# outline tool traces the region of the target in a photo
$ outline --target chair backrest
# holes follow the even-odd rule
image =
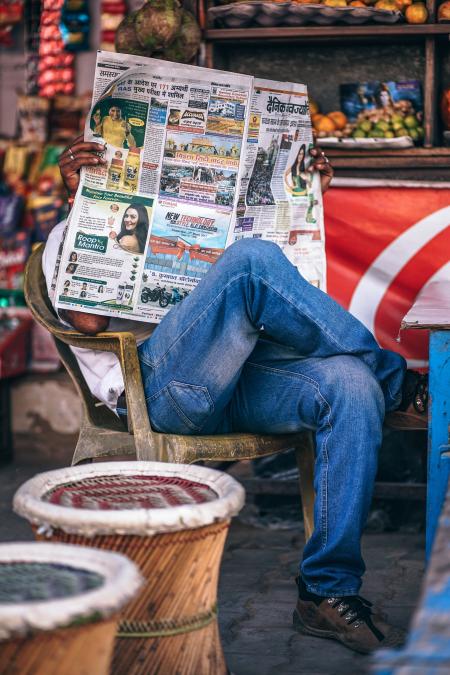
[[[54,335],[54,331],[61,327],[47,293],[46,281],[42,269],[42,259],[45,246],[41,243],[33,251],[26,265],[24,285],[24,290],[26,302],[33,315],[36,320]]]
[[[116,416],[107,408],[96,406],[97,401],[92,395],[82,374],[75,356],[69,346],[57,336],[63,333],[62,326],[58,319],[48,296],[46,282],[42,267],[42,259],[45,246],[41,244],[32,253],[26,265],[24,284],[24,290],[26,302],[35,320],[43,326],[52,334],[61,359],[81,398],[84,413],[90,423],[96,426],[117,426]]]

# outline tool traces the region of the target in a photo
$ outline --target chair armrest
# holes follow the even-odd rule
[[[120,352],[117,354],[121,365],[124,379],[127,402],[128,420],[134,435],[137,460],[162,461],[163,454],[162,440],[159,434],[155,434],[151,428],[144,392],[135,336],[128,332],[114,334],[119,343]]]
[[[162,451],[160,436],[154,433],[151,428],[143,388],[135,335],[130,332],[105,332],[92,336],[84,335],[72,329],[60,327],[55,333],[55,337],[71,346],[101,351],[113,352],[118,358],[121,366],[125,387],[127,403],[129,425],[134,437],[137,459],[160,461]]]

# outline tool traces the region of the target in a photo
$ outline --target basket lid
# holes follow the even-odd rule
[[[130,462],[114,462],[85,465],[39,474],[20,487],[14,498],[14,510],[32,522],[46,529],[58,528],[66,532],[92,536],[99,534],[132,534],[148,536],[153,534],[201,527],[234,516],[243,506],[245,494],[241,485],[227,474],[203,467],[189,465],[134,461]]]
[[[106,618],[117,613],[135,594],[143,582],[136,565],[120,554],[85,547],[52,543],[22,542],[0,544],[0,641],[35,633]]]

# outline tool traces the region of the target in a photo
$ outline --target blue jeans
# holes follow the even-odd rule
[[[396,409],[400,401],[405,362],[400,355],[379,348],[371,333],[357,320],[328,296],[305,281],[276,244],[255,239],[244,239],[229,247],[191,294],[170,311],[149,339],[138,348],[149,416],[153,428],[162,432],[182,434],[205,434],[235,431],[266,433],[291,433],[307,429],[315,430],[316,439],[314,532],[304,550],[301,573],[309,591],[324,596],[357,595],[365,568],[360,549],[360,538],[371,501],[385,411]]]

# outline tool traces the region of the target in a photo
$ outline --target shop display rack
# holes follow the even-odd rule
[[[209,0],[200,0],[199,15],[205,42],[205,59],[207,67],[214,67],[216,53],[226,45],[242,43],[325,43],[340,46],[344,44],[389,42],[396,43],[413,40],[423,44],[425,63],[423,79],[424,109],[424,145],[420,147],[391,151],[374,151],[327,149],[327,154],[332,157],[335,168],[348,169],[412,169],[450,167],[450,148],[439,146],[437,114],[437,104],[440,93],[440,84],[437,72],[438,50],[441,45],[448,44],[450,37],[450,23],[436,23],[437,0],[428,0],[426,3],[429,15],[428,23],[417,25],[406,24],[382,25],[378,24],[284,27],[217,28],[208,24],[208,14]]]

